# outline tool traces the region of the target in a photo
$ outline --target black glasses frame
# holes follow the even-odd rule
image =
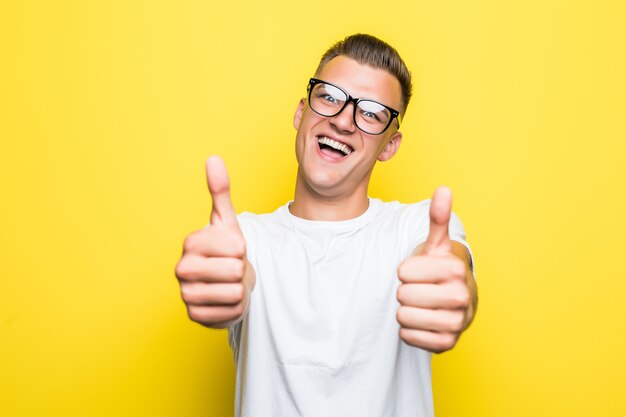
[[[400,112],[382,103],[370,99],[353,97],[342,88],[332,83],[322,80],[314,78],[310,78],[307,88],[308,103],[311,110],[320,115],[326,117],[335,117],[343,111],[349,103],[353,103],[353,120],[356,127],[360,130],[368,134],[375,135],[380,135],[384,133],[395,119],[397,119],[399,129],[401,120]],[[370,101],[379,104],[391,112],[391,116],[385,128],[379,133],[370,133],[358,126],[356,119],[356,112],[359,101]],[[344,93],[347,98],[343,106],[333,115],[324,115],[315,110],[311,105],[311,94],[314,86],[321,83],[331,85]]]

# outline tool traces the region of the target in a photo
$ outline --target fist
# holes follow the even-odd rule
[[[217,157],[212,157],[207,160],[206,169],[208,187],[213,203],[210,224],[201,230],[192,233],[184,240],[183,253],[175,272],[180,284],[181,294],[189,315],[192,320],[208,327],[225,327],[240,319],[246,311],[250,293],[254,284],[254,272],[246,257],[246,245],[230,197],[230,185],[228,175],[223,161]]]
[[[453,244],[449,237],[448,228],[451,212],[452,195],[448,188],[440,187],[434,193],[430,208],[430,230],[426,241],[408,258],[399,265],[398,274],[401,284],[398,289],[397,296],[400,306],[397,312],[397,319],[400,325],[400,338],[409,344],[438,354],[454,347],[461,333],[466,326],[470,307],[470,291],[467,284],[468,266],[454,252]]]

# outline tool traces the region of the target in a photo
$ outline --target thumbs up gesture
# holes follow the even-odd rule
[[[430,208],[430,227],[429,234],[425,242],[416,248],[413,254],[398,266],[398,275],[401,282],[397,294],[400,306],[397,312],[397,319],[400,325],[400,338],[408,344],[433,352],[438,353],[451,349],[456,343],[461,333],[471,322],[475,305],[475,289],[473,276],[469,268],[469,254],[462,244],[450,240],[448,229],[451,212],[452,195],[449,189],[440,186],[434,193]]]
[[[206,169],[208,187],[213,201],[210,225],[187,236],[184,243],[182,256],[176,267],[176,275],[180,283],[181,293],[191,319],[205,326],[219,328],[226,327],[240,319],[247,310],[250,295],[255,283],[254,269],[246,259],[246,245],[231,201],[229,178],[223,161],[218,157],[212,157],[207,160]]]

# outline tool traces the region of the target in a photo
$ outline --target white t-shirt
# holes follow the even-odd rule
[[[248,312],[242,321],[229,329],[229,339],[237,368],[235,414],[239,417],[315,416],[326,417],[426,417],[433,416],[431,377],[431,353],[401,342],[396,314],[399,305],[396,296],[398,286],[397,267],[427,237],[429,228],[429,200],[414,204],[406,204],[370,199],[369,209],[359,217],[344,221],[311,221],[292,216],[286,204],[270,214],[241,213],[239,220],[247,245],[247,255],[256,272],[256,285],[252,293]],[[450,238],[466,245],[463,225],[454,213],[449,224]]]

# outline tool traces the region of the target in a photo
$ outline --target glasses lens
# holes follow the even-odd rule
[[[355,118],[356,123],[359,128],[364,131],[371,134],[379,134],[383,132],[388,125],[391,117],[391,112],[381,104],[370,100],[362,100],[358,102],[358,106]]]
[[[341,89],[332,85],[316,80],[309,94],[309,106],[318,114],[328,117],[332,117],[340,113],[344,108],[349,96]],[[389,124],[392,117],[391,113],[385,106],[378,102],[366,99],[362,99],[357,101],[357,106],[354,115],[354,121],[359,129],[369,134],[377,135],[383,133]]]
[[[309,104],[314,111],[325,116],[335,116],[343,107],[348,96],[341,90],[331,85],[324,83],[318,83],[314,85],[309,97]]]

